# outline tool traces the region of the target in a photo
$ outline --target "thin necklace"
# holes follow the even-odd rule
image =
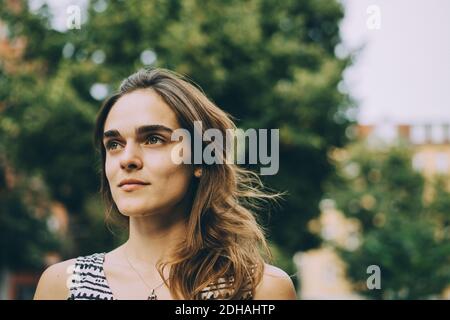
[[[147,300],[157,300],[157,296],[155,292],[156,289],[158,289],[165,283],[163,279],[163,282],[157,286],[153,288],[147,284],[143,277],[141,275],[134,266],[133,266],[128,258],[126,251],[126,245],[124,249],[124,254],[127,261],[130,266],[139,277],[144,284],[149,288],[151,292],[150,296],[148,296]]]

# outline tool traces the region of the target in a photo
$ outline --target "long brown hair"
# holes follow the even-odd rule
[[[258,224],[254,210],[262,208],[265,201],[279,198],[280,194],[273,193],[263,186],[257,174],[234,164],[227,164],[224,160],[224,164],[203,165],[201,179],[193,179],[194,194],[191,208],[187,220],[186,240],[173,249],[170,260],[158,263],[158,270],[162,277],[164,268],[170,265],[170,271],[167,285],[175,298],[200,299],[202,290],[221,279],[231,279],[233,284],[230,299],[241,299],[249,289],[253,292],[263,275],[264,262],[271,259],[271,253],[265,238],[265,230]],[[123,222],[128,225],[128,217],[121,215],[113,200],[105,171],[106,153],[102,141],[105,120],[110,110],[119,98],[137,89],[153,89],[171,107],[183,128],[194,134],[194,121],[202,121],[202,131],[212,128],[219,129],[225,137],[227,129],[236,129],[230,116],[211,102],[201,90],[187,78],[166,69],[155,68],[153,69],[142,69],[125,79],[120,86],[119,91],[107,99],[97,115],[95,133],[95,145],[100,152],[102,164],[101,171],[101,192],[107,208],[106,218],[108,222]]]

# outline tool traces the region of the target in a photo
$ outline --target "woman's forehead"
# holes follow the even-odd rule
[[[176,115],[170,106],[169,107],[158,94],[152,90],[148,89],[143,89],[134,91],[123,96],[114,104],[107,116],[104,127],[104,131],[112,130],[127,131],[133,131],[138,127],[148,125],[162,125],[174,129],[179,128],[179,124]]]

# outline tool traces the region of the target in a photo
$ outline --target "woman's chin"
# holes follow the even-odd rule
[[[149,212],[152,210],[149,210],[140,206],[124,206],[118,209],[122,213],[122,215],[130,217],[140,217],[149,215]]]

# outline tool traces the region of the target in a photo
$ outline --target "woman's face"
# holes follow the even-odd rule
[[[105,121],[103,142],[106,152],[105,169],[113,200],[122,214],[128,216],[142,216],[161,213],[171,210],[181,202],[187,194],[193,175],[192,166],[184,164],[177,165],[171,159],[171,150],[178,142],[171,142],[171,132],[180,126],[175,114],[172,110],[156,92],[150,89],[140,89],[122,96],[111,109]],[[142,184],[121,184],[127,179],[138,179]]]

